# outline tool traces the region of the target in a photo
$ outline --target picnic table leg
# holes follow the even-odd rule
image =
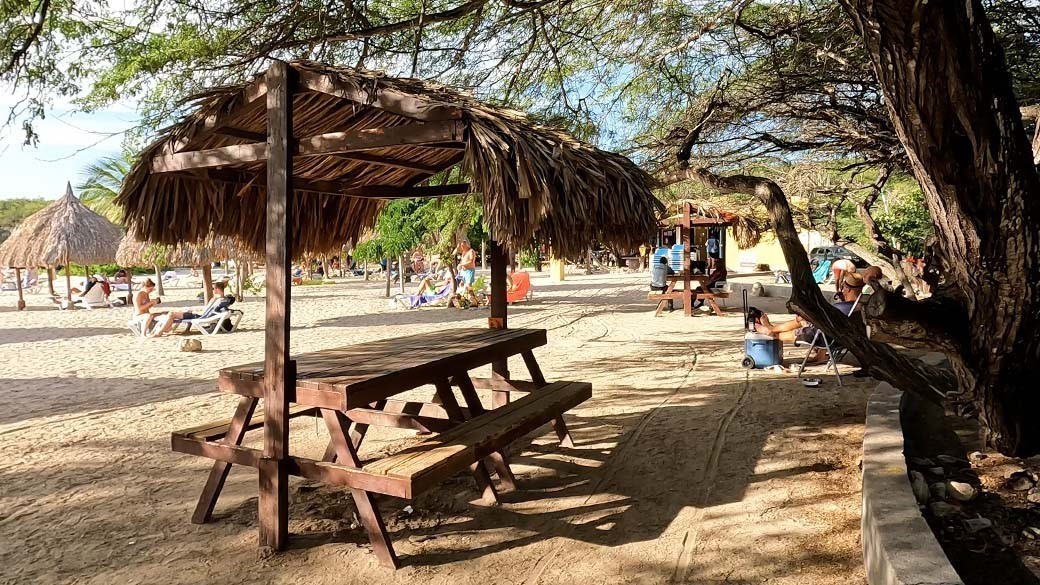
[[[459,387],[472,416],[480,415],[485,411],[474,386],[468,374],[464,372],[460,375],[455,376],[455,380]],[[508,491],[513,491],[517,489],[515,477],[510,468],[504,452],[496,451],[488,457],[492,467]]]
[[[447,379],[437,381],[435,385],[438,396],[450,420],[461,421],[466,420],[452,391],[450,383]],[[481,462],[476,462],[469,467],[482,493],[482,497],[485,503],[492,504],[498,503],[497,491],[488,471]]]
[[[547,382],[533,353],[530,349],[521,353],[532,379],[536,386],[540,387],[545,386]],[[574,444],[562,414],[552,421],[553,428],[557,435],[561,446],[573,448]]]
[[[227,462],[217,461],[213,465],[190,522],[197,524],[203,524],[210,520],[218,498],[231,468],[232,464]],[[259,399],[254,397],[242,396],[239,401],[228,430],[222,441],[236,446],[241,445],[246,429],[246,425],[253,415]]]
[[[361,423],[352,423],[350,427],[349,436],[353,445],[354,450],[358,451],[370,425]],[[329,442],[324,455],[322,461],[333,462],[337,461],[337,451],[334,438]],[[369,405],[369,407],[378,410],[383,410],[386,404],[386,400],[380,400]]]
[[[373,550],[382,565],[397,569],[399,564],[384,522],[379,513],[377,503],[372,493],[359,489],[349,488],[362,522],[369,537]],[[341,465],[357,468],[362,467],[352,440],[347,431],[350,422],[342,412],[328,409],[320,409],[329,431],[334,448]]]
[[[716,316],[721,316],[722,312],[720,308],[714,298],[709,296],[708,301]]]

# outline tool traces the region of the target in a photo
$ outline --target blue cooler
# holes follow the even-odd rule
[[[745,356],[742,362],[743,367],[750,369],[754,368],[761,369],[782,364],[782,342],[776,338],[758,333],[748,332],[745,336]]]

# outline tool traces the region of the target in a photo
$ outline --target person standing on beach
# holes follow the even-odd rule
[[[464,287],[468,289],[471,288],[475,280],[475,253],[468,240],[464,238],[458,243],[457,251],[460,256],[460,262],[457,267],[460,278]]]

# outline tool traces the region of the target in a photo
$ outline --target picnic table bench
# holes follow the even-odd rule
[[[659,302],[654,316],[660,316],[663,312],[667,302],[677,300],[684,301],[684,290],[675,290],[675,285],[685,277],[681,274],[668,275],[668,288],[662,292],[650,292],[646,299]],[[710,275],[704,274],[692,274],[691,279],[691,287],[695,281],[705,291],[691,294],[691,300],[703,300],[707,302],[715,315],[721,315],[722,311],[716,302],[716,299],[725,299],[729,297],[729,293],[724,291],[711,291],[704,285]]]
[[[485,501],[496,502],[499,489],[490,475],[493,471],[505,490],[517,489],[504,449],[512,442],[551,422],[562,445],[572,445],[562,414],[591,397],[591,383],[563,381],[547,383],[531,350],[546,344],[546,331],[538,329],[454,329],[331,349],[297,356],[288,418],[321,415],[332,437],[321,461],[296,455],[287,457],[290,474],[348,487],[380,563],[396,568],[399,562],[376,504],[375,493],[411,499],[465,469],[472,473]],[[191,519],[195,524],[209,521],[232,464],[260,467],[263,451],[241,446],[246,432],[264,427],[264,417],[255,413],[259,398],[263,396],[263,362],[221,369],[217,389],[242,396],[232,418],[171,433],[172,450],[216,460]],[[437,433],[398,453],[366,462],[357,453],[371,424]],[[468,371],[518,355],[522,356],[532,381],[501,378],[471,378]],[[435,386],[435,403],[396,400],[392,396],[428,384]],[[476,389],[491,389],[493,409],[484,408]],[[452,388],[457,386],[466,406],[460,405]]]

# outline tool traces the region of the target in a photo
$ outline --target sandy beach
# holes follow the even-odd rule
[[[235,305],[246,313],[238,333],[202,339],[202,353],[178,352],[182,335],[139,341],[126,329],[130,308],[58,311],[41,296],[30,296],[28,311],[16,312],[12,293],[0,295],[0,533],[0,583],[299,583],[548,584],[552,583],[847,584],[863,583],[859,538],[859,456],[865,402],[874,382],[849,376],[840,389],[829,374],[820,388],[804,388],[792,374],[741,370],[742,318],[736,294],[726,315],[683,317],[680,311],[655,319],[643,274],[572,274],[561,284],[534,276],[535,300],[510,307],[509,326],[547,328],[549,344],[535,352],[548,378],[591,381],[594,397],[567,415],[576,447],[558,447],[548,426],[521,442],[512,459],[521,487],[496,507],[482,506],[470,476],[459,476],[411,503],[384,497],[380,504],[404,567],[395,573],[378,565],[346,491],[294,478],[291,496],[292,548],[281,554],[261,555],[256,544],[256,473],[251,469],[234,468],[211,524],[193,525],[188,521],[209,466],[208,460],[170,452],[169,431],[230,417],[236,398],[214,391],[218,369],[263,358],[263,299],[252,296]],[[393,336],[486,324],[487,309],[391,310],[382,294],[383,283],[353,278],[328,285],[293,287],[292,351],[300,353]],[[324,426],[307,417],[292,421],[292,451],[319,459],[328,439]],[[360,455],[395,450],[415,439],[412,432],[375,428]],[[170,289],[164,307],[198,306],[193,289]],[[782,299],[756,299],[755,304],[771,312],[784,312]],[[413,394],[428,399],[432,390],[422,387]]]

